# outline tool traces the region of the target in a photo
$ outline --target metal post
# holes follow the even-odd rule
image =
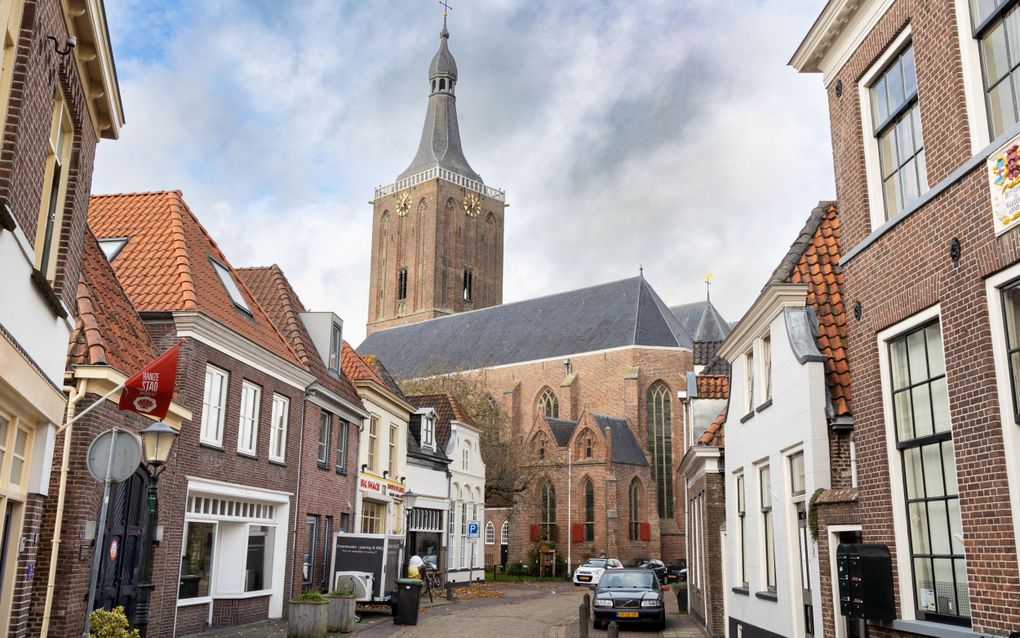
[[[111,476],[114,450],[119,428],[115,427],[112,431],[111,441],[108,456],[107,466],[103,483],[104,489],[98,526],[91,568],[83,634],[83,638],[89,638],[90,630],[90,616],[95,600],[97,581],[101,558],[104,549],[105,531],[110,495]]]
[[[572,555],[572,476],[572,450],[568,447],[568,485],[567,494],[568,498],[567,511],[568,515],[567,544],[567,548],[566,567],[568,576],[573,573],[571,569]]]
[[[149,473],[149,484],[147,494],[147,529],[139,569],[140,581],[137,586],[138,596],[134,614],[134,625],[138,630],[141,638],[145,638],[147,634],[147,627],[149,623],[149,601],[151,592],[154,588],[152,581],[152,557],[157,525],[158,471]]]
[[[588,638],[588,615],[585,604],[583,602],[579,607],[579,638]]]

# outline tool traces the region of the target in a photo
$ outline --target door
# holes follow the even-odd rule
[[[100,564],[94,608],[112,609],[117,606],[123,606],[128,619],[133,617],[137,593],[141,552],[145,546],[147,526],[147,502],[148,475],[141,467],[123,483],[111,485],[110,502]]]
[[[806,635],[811,636],[815,633],[814,628],[814,615],[813,611],[810,560],[811,537],[807,517],[806,505],[803,501],[796,504],[798,531],[801,580],[803,600],[804,627]]]

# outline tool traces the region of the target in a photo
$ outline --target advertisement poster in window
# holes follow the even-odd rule
[[[997,235],[1020,225],[1020,135],[991,155],[987,161],[987,170],[990,184],[994,227]]]

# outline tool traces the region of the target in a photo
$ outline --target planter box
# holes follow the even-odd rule
[[[356,599],[354,597],[340,596],[329,596],[328,611],[327,630],[331,632],[350,633],[354,632]]]
[[[292,600],[289,604],[287,638],[325,638],[327,630],[328,602],[323,603]]]

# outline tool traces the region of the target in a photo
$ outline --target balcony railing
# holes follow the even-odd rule
[[[501,202],[505,202],[505,191],[487,186],[479,181],[468,178],[446,169],[439,167],[433,167],[417,174],[399,180],[386,186],[380,186],[375,189],[375,199],[377,199],[433,179],[441,179]]]

